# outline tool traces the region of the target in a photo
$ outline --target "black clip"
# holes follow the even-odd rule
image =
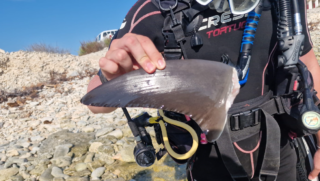
[[[261,110],[260,108],[257,108],[247,111],[234,114],[230,116],[230,126],[232,131],[236,131],[241,130],[244,128],[252,126],[251,127],[258,125],[260,121],[261,115]]]

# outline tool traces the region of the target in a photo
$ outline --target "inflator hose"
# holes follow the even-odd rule
[[[161,119],[159,122],[161,128],[164,144],[165,147],[169,154],[173,157],[179,160],[184,160],[189,158],[194,155],[199,145],[198,136],[193,128],[186,124],[169,118],[164,115],[163,110],[159,109],[159,113],[160,115],[164,120],[164,121],[182,128],[188,131],[191,135],[193,139],[193,143],[191,148],[187,153],[183,154],[179,154],[173,151],[169,142],[167,134],[166,127],[163,121]]]

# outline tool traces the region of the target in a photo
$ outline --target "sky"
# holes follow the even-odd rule
[[[137,0],[0,0],[0,49],[10,52],[22,50],[26,50],[29,46],[35,43],[43,43],[55,47],[59,47],[63,49],[69,50],[71,54],[77,55],[80,47],[80,42],[87,41],[94,41],[95,37],[102,31],[114,29],[119,29],[120,26],[127,13]]]

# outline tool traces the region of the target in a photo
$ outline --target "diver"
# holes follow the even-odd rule
[[[276,95],[274,90],[279,79],[278,69],[283,63],[280,54],[287,49],[282,40],[283,32],[295,31],[305,36],[301,49],[300,59],[312,74],[315,90],[320,93],[320,68],[313,51],[306,18],[306,0],[293,0],[300,15],[296,21],[300,23],[293,28],[292,22],[296,14],[286,22],[289,28],[278,28],[283,19],[279,17],[291,13],[291,0],[171,0],[139,0],[130,10],[126,16],[106,55],[99,60],[100,71],[90,82],[87,89],[88,92],[105,82],[109,81],[133,70],[143,69],[148,73],[153,73],[157,69],[165,69],[167,61],[174,59],[200,59],[224,62],[236,68],[240,79],[241,89],[235,100],[230,112],[230,116],[223,134],[216,142],[200,144],[197,151],[188,161],[187,174],[189,180],[201,181],[206,180],[236,181],[241,180],[262,180],[271,181],[298,180],[299,171],[296,170],[297,156],[295,145],[289,128],[283,123],[285,118],[280,116],[267,116],[259,109],[272,95]],[[314,158],[314,167],[306,177],[311,180],[317,177],[320,171],[320,131],[316,135],[317,140]],[[115,108],[87,106],[94,113],[111,113]],[[275,158],[274,162],[269,162],[264,155],[271,154],[276,151],[280,158]],[[275,128],[266,130],[266,126],[273,117],[278,123]],[[284,42],[292,40],[283,38]],[[275,133],[279,128],[279,136]],[[298,86],[295,81],[294,87]]]

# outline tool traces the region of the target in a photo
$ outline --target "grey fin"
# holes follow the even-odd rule
[[[193,59],[188,60],[171,60],[166,62],[166,68],[163,70],[158,70],[153,74],[149,74],[141,69],[127,73],[99,86],[85,95],[81,100],[82,104],[101,107],[146,107],[160,109],[177,112],[183,114],[188,115],[195,120],[202,130],[207,133],[207,137],[208,141],[214,141],[220,136],[225,124],[228,110],[237,94],[239,90],[238,80],[236,71],[232,67],[219,62]]]

